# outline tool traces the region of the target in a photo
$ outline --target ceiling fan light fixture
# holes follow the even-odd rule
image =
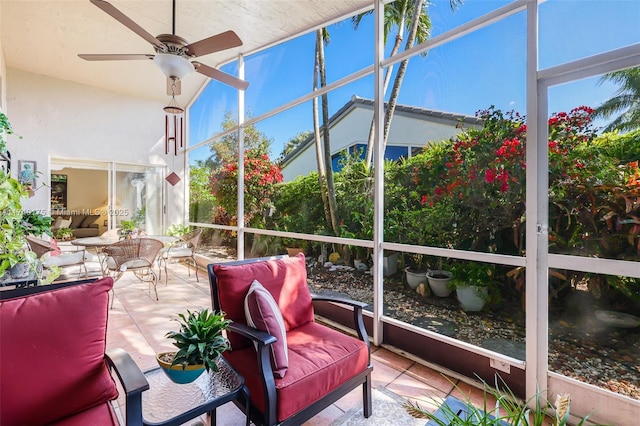
[[[176,78],[181,79],[196,70],[190,61],[185,58],[176,54],[162,53],[157,53],[153,60],[154,62],[168,78]]]

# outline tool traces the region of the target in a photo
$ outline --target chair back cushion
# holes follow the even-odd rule
[[[265,331],[276,338],[276,342],[270,345],[270,356],[273,372],[275,377],[283,378],[288,366],[288,354],[285,325],[279,307],[269,292],[263,287],[259,281],[254,280],[251,285],[244,300],[244,309],[248,325],[260,330]]]
[[[287,331],[313,321],[314,315],[310,292],[308,286],[305,259],[303,253],[293,257],[239,264],[217,264],[212,266],[216,279],[217,293],[221,311],[225,312],[227,318],[239,323],[247,324],[244,311],[244,299],[253,281],[258,280],[270,293],[278,305]],[[230,333],[229,338],[233,349],[238,349],[251,345],[250,340]]]
[[[2,371],[0,375],[0,424],[5,425],[24,425],[47,424],[104,403],[117,397],[116,387],[104,360],[109,297],[108,293],[114,284],[111,278],[4,291],[0,292],[0,356],[2,362]]]

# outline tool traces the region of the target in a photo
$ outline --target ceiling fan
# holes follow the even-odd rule
[[[147,41],[153,45],[157,54],[78,54],[80,58],[90,61],[135,60],[150,59],[159,67],[168,78],[167,89],[167,95],[180,95],[180,80],[194,71],[227,84],[240,90],[245,90],[250,83],[191,59],[201,56],[231,48],[241,46],[242,42],[235,32],[227,31],[190,44],[183,38],[175,35],[175,0],[173,0],[172,34],[161,34],[155,37],[153,36],[111,4],[103,0],[89,0],[95,5]]]

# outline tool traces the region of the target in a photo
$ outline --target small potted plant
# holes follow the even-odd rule
[[[167,228],[166,235],[171,236],[179,238],[188,233],[191,229],[189,225],[183,224],[172,224]]]
[[[120,222],[120,226],[118,230],[118,234],[121,239],[131,239],[135,235],[137,228],[137,223],[133,220],[124,220]]]
[[[225,319],[223,312],[213,312],[204,308],[199,311],[193,311],[187,310],[186,314],[182,312],[176,320],[180,325],[179,330],[167,332],[166,337],[174,340],[173,345],[177,347],[177,351],[160,353],[156,357],[159,364],[170,379],[176,383],[189,383],[195,380],[205,371],[218,371],[217,361],[219,356],[230,347],[229,341],[223,333],[232,321]]]
[[[55,238],[60,241],[66,241],[74,239],[73,230],[74,229],[68,228],[58,228],[54,233]]]
[[[451,282],[456,291],[456,296],[461,306],[464,311],[481,311],[489,297],[489,289],[493,285],[495,273],[495,268],[493,264],[469,261],[455,264],[452,268],[453,278]]]
[[[428,270],[426,262],[424,260],[425,255],[412,253],[403,254],[405,266],[405,274],[407,283],[411,289],[416,289],[421,284],[427,284],[427,274]]]
[[[438,297],[448,297],[452,291],[451,283],[453,275],[442,262],[442,258],[438,258],[437,263],[438,264],[437,269],[427,271],[427,277],[429,286],[433,294]]]

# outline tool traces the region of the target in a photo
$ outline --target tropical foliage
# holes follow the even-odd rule
[[[468,129],[452,140],[427,144],[423,150],[409,159],[385,163],[385,195],[384,238],[388,241],[420,245],[519,255],[524,255],[526,152],[527,129],[524,116],[491,107],[476,114],[482,121],[482,127]],[[640,148],[640,133],[621,135],[609,133],[597,137],[592,123],[593,109],[582,105],[570,111],[552,114],[548,120],[549,192],[549,243],[551,252],[636,260],[640,260],[640,171],[637,152]],[[342,169],[335,176],[341,236],[369,240],[373,238],[373,176],[357,157],[346,157],[341,160]],[[327,234],[328,230],[323,217],[315,173],[279,186],[274,196],[275,213],[272,219],[276,225],[285,220],[298,232]],[[640,299],[640,285],[634,280],[621,281],[615,277],[608,277],[604,283],[633,299]],[[566,272],[553,272],[564,286],[575,281],[576,276]],[[511,276],[520,288],[522,276],[512,272]],[[503,281],[507,270],[497,273]],[[591,277],[593,284],[601,278]],[[305,203],[296,202],[304,196]]]
[[[455,409],[435,398],[429,398],[430,405],[439,406],[439,413],[434,413],[422,407],[419,403],[409,400],[402,405],[412,417],[428,419],[430,423],[440,426],[457,426],[470,425],[501,426],[507,425],[520,426],[540,426],[544,425],[559,426],[569,425],[570,415],[571,398],[569,394],[558,394],[553,404],[546,398],[541,390],[526,401],[520,401],[501,378],[497,376],[495,388],[482,381],[484,388],[482,404],[480,409],[468,398],[455,405]],[[590,416],[588,415],[575,423],[579,426],[586,424]],[[491,404],[494,399],[496,404]]]

